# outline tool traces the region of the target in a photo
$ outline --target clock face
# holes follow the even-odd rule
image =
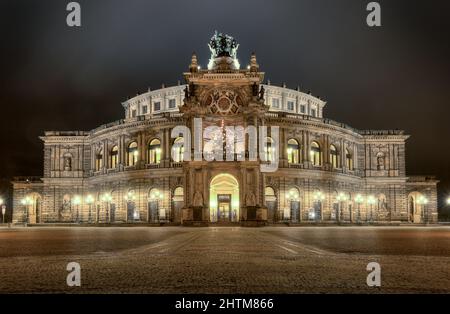
[[[211,113],[221,115],[234,115],[238,113],[240,105],[242,107],[242,101],[240,96],[233,91],[225,90],[212,90],[206,98],[206,105],[208,106]]]

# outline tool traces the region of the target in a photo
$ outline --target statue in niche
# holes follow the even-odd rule
[[[71,157],[67,156],[65,156],[64,159],[64,170],[67,171],[71,171],[72,169],[72,162]]]
[[[197,191],[196,191],[194,195],[193,204],[194,207],[202,207],[203,205],[203,197],[201,192]]]
[[[248,194],[247,192],[246,199],[246,205],[249,206],[256,206],[256,198],[254,193],[253,192],[249,192]]]
[[[382,195],[379,199],[379,206],[380,210],[385,210],[387,209],[386,198],[383,196]]]
[[[377,170],[384,170],[385,168],[385,158],[384,154],[380,153],[378,154],[377,155]]]
[[[70,212],[71,210],[71,200],[69,196],[67,195],[66,194],[63,198],[62,209],[63,212]]]

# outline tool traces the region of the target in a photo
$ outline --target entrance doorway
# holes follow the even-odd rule
[[[237,180],[231,174],[220,174],[211,179],[210,190],[210,221],[219,223],[224,222],[239,222],[239,185]]]
[[[220,222],[228,222],[232,221],[232,216],[231,218],[232,213],[231,208],[231,195],[229,194],[220,194],[217,196],[218,202],[218,210],[217,215],[219,223]]]

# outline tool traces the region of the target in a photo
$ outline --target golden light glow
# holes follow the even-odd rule
[[[25,198],[21,200],[21,204],[24,205],[32,205],[33,201],[31,198],[31,197],[28,196],[26,197]]]
[[[87,204],[91,204],[94,203],[94,199],[92,195],[88,195],[86,198],[86,202]]]
[[[364,202],[364,198],[361,194],[357,194],[355,198],[355,202],[360,204]]]
[[[106,202],[108,203],[112,201],[112,197],[111,194],[107,193],[106,192],[103,196],[102,194],[101,200],[102,202]]]
[[[323,201],[325,199],[325,195],[321,192],[320,191],[316,191],[315,193],[314,191],[313,198],[314,200],[319,201]]]
[[[423,205],[428,203],[428,199],[424,196],[422,195],[417,199],[417,203]]]
[[[375,204],[376,203],[376,199],[373,195],[369,195],[367,199],[367,203],[371,205]]]
[[[348,200],[348,196],[345,194],[341,192],[341,193],[338,194],[336,198],[338,202],[339,201],[346,201]]]
[[[82,200],[80,196],[74,196],[74,197],[73,201],[74,205],[80,205],[82,202]]]

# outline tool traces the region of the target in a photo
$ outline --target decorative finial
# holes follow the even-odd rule
[[[259,68],[259,66],[257,62],[256,54],[253,52],[251,56],[250,63],[250,71],[253,72],[258,72]]]
[[[197,72],[198,70],[198,64],[197,57],[195,52],[193,52],[191,59],[191,63],[189,68],[191,73]]]

